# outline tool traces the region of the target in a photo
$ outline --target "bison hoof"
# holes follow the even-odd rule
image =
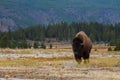
[[[83,60],[77,60],[77,61],[79,65],[82,61]]]
[[[89,59],[88,59],[84,60],[85,65],[87,63],[89,63]]]

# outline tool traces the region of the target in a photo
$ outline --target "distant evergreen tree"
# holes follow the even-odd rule
[[[46,49],[46,47],[45,43],[41,43],[41,48]]]
[[[1,48],[5,48],[9,47],[9,43],[10,45],[8,34],[4,34],[0,40],[0,46]]]
[[[21,40],[23,41],[19,41],[17,44],[17,47],[20,48],[24,49],[25,48],[29,48],[29,46],[26,40]]]
[[[53,46],[52,44],[49,45],[50,47],[51,50]]]
[[[40,46],[38,42],[34,42],[34,46],[32,47],[36,48],[40,48],[38,47]]]
[[[118,40],[116,46],[114,50],[116,51],[120,51],[120,40]]]
[[[19,40],[17,41],[24,40],[26,39],[25,33],[25,29],[24,29],[21,27],[19,27],[18,30],[17,29],[14,33],[14,40]]]
[[[108,51],[112,51],[112,48],[110,47],[109,46]]]
[[[73,22],[68,24],[67,22],[59,22],[61,23],[57,23],[46,25],[36,25],[25,28],[19,27],[17,30],[13,31],[12,31],[9,27],[8,32],[0,32],[0,43],[1,47],[6,47],[15,48],[15,45],[17,48],[17,46],[21,48],[28,47],[28,43],[27,44],[26,40],[38,41],[42,41],[41,42],[45,41],[46,37],[49,41],[50,38],[57,40],[55,41],[72,41],[72,40],[77,32],[81,31],[81,30],[86,32],[86,34],[90,37],[93,42],[97,42],[110,43],[110,45],[115,45],[117,44],[116,40],[120,39],[120,23],[114,25],[110,24],[104,24],[96,22],[89,22],[91,23],[83,22]],[[4,38],[7,42],[4,43]],[[8,43],[8,44],[5,43],[9,42]],[[5,37],[6,34],[6,39]],[[25,46],[26,44],[27,46]]]
[[[13,49],[17,47],[17,42],[14,40],[10,40],[9,43],[9,48],[13,48]]]

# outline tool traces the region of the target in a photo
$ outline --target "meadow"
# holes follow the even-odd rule
[[[0,49],[0,80],[7,80],[5,79],[12,80],[26,80],[24,79],[31,80],[120,80],[120,52],[114,51],[108,51],[108,46],[99,45],[101,46],[95,45],[97,46],[93,46],[93,48],[91,52],[90,61],[90,62],[85,64],[83,61],[81,64],[79,64],[75,61],[74,56],[72,50],[70,46],[61,46],[56,48],[50,49],[9,49]],[[113,46],[112,48],[114,48]]]

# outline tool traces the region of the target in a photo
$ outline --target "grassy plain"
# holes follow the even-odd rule
[[[29,79],[27,80],[31,79],[36,80],[36,79],[41,80],[120,80],[120,76],[119,78],[120,72],[120,52],[111,51],[107,51],[108,46],[94,46],[91,52],[90,62],[86,64],[83,62],[80,64],[79,64],[75,61],[74,56],[72,50],[70,46],[62,48],[62,47],[50,49],[0,49],[0,55],[2,55],[2,57],[0,59],[0,78],[7,79]],[[17,54],[17,57],[13,57],[16,56]],[[114,48],[113,46],[112,48]],[[31,56],[28,56],[29,55]]]

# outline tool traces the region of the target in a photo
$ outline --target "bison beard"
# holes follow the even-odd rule
[[[85,33],[86,32],[81,31],[80,32],[76,34],[75,38],[74,38],[72,43],[72,47],[76,61],[79,63],[82,61],[82,57],[84,59],[84,63],[85,62],[89,61],[89,57],[92,46],[92,42],[91,41]]]

